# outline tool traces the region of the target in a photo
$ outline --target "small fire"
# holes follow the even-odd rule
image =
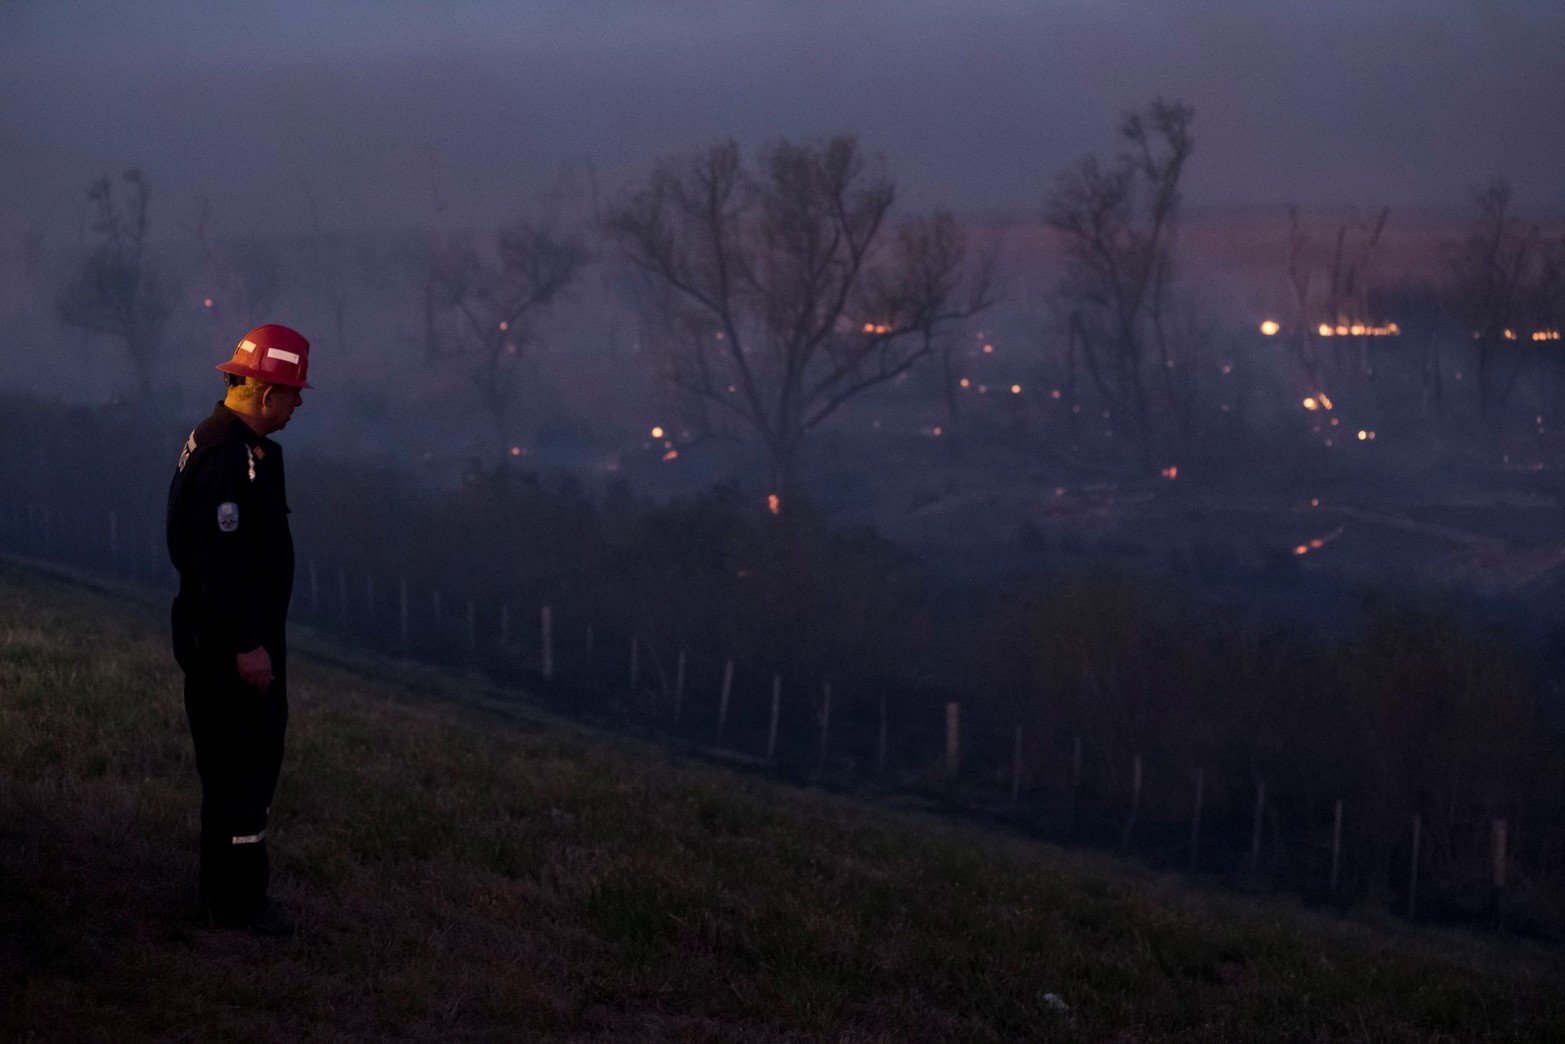
[[[768,495],[768,509],[772,515],[776,515],[780,513],[780,499],[777,494],[773,493]]]

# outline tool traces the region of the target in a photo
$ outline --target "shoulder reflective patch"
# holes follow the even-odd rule
[[[177,470],[182,471],[186,465],[192,452],[196,449],[197,445],[193,430],[188,437],[180,456]]]
[[[234,532],[239,526],[239,513],[237,504],[233,502],[224,502],[217,507],[217,520],[218,528],[223,532]]]

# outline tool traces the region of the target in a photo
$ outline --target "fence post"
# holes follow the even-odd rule
[[[768,734],[766,758],[768,762],[774,760],[780,713],[780,704],[782,683],[780,674],[774,674],[770,718]]]
[[[879,692],[879,712],[878,753],[877,764],[879,774],[883,776],[886,770],[888,729],[886,702],[886,694],[883,684]]]
[[[1077,809],[1082,778],[1083,760],[1083,744],[1081,736],[1077,735],[1073,739],[1071,770],[1071,792],[1069,808],[1069,814],[1073,819]]]
[[[1415,812],[1412,823],[1412,847],[1409,872],[1409,886],[1407,906],[1407,916],[1409,920],[1415,919],[1420,856],[1421,834],[1421,815]]]
[[[1200,834],[1204,797],[1204,766],[1198,766],[1195,773],[1195,789],[1191,822],[1189,849],[1189,869],[1191,873],[1196,873],[1198,866]]]
[[[949,701],[946,705],[945,764],[945,768],[948,775],[954,775],[957,770],[960,751],[959,740],[959,702]]]
[[[1023,728],[1022,724],[1016,724],[1014,731],[1013,754],[1012,763],[1010,801],[1009,806],[1012,813],[1016,810],[1018,803],[1020,784],[1022,752],[1023,746]]]
[[[824,772],[827,749],[832,690],[830,682],[822,681],[822,702],[819,720],[819,739],[816,772],[817,777]]]
[[[733,679],[734,665],[731,659],[725,660],[723,678],[720,693],[719,711],[716,734],[716,745],[721,746],[723,739]]]
[[[1339,886],[1340,874],[1341,839],[1344,810],[1344,804],[1343,799],[1339,798],[1335,801],[1329,889],[1329,895],[1334,899],[1337,895]]]
[[[312,613],[318,615],[320,608],[318,571],[316,563],[312,561],[309,565],[308,570],[311,605]]]
[[[406,577],[400,577],[399,590],[400,624],[400,634],[401,642],[406,645],[409,638],[410,615],[409,610],[409,595]]]
[[[541,666],[542,675],[547,679],[552,678],[553,672],[552,606],[542,606],[540,612]]]
[[[1133,757],[1131,805],[1122,834],[1120,848],[1128,847],[1138,816],[1141,797],[1143,772],[1142,756],[1138,753]]]
[[[1491,846],[1493,891],[1491,900],[1494,913],[1498,919],[1502,909],[1503,891],[1506,885],[1508,820],[1504,818],[1495,818],[1492,822]]]
[[[1258,874],[1260,853],[1262,841],[1263,816],[1265,804],[1265,784],[1264,779],[1257,779],[1252,834],[1252,841],[1248,864],[1250,875]]]
[[[680,718],[685,681],[686,661],[686,651],[682,646],[677,655],[673,713],[673,719],[676,724]]]

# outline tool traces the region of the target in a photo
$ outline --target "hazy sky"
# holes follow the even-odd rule
[[[1195,104],[1197,148],[1187,192],[1193,205],[1366,204],[1461,207],[1470,187],[1499,172],[1510,176],[1522,207],[1540,217],[1565,213],[1565,0],[951,0],[572,0],[568,2],[116,2],[0,1],[0,210],[52,224],[80,212],[83,189],[92,176],[136,163],[145,169],[168,210],[183,221],[204,192],[227,226],[304,227],[300,183],[310,183],[329,225],[426,220],[438,199],[456,219],[505,211],[563,163],[590,159],[610,190],[663,153],[688,150],[729,134],[747,142],[850,131],[887,156],[912,205],[1033,209],[1050,175],[1081,153],[1109,145],[1118,113],[1159,93]]]

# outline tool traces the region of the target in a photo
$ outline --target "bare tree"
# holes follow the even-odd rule
[[[1125,147],[1111,162],[1090,154],[1060,177],[1045,202],[1045,220],[1063,235],[1068,261],[1065,275],[1056,291],[1056,312],[1063,316],[1071,365],[1079,359],[1110,408],[1132,417],[1132,430],[1144,464],[1151,465],[1156,413],[1169,405],[1174,393],[1172,369],[1183,360],[1174,359],[1168,319],[1174,260],[1180,177],[1194,146],[1189,130],[1195,111],[1185,104],[1157,99],[1144,114],[1127,114],[1119,130]]]
[[[117,198],[113,182],[106,176],[93,183],[87,194],[92,210],[91,239],[79,270],[56,302],[60,320],[85,330],[110,336],[123,344],[143,396],[152,394],[163,329],[171,311],[175,292],[150,258],[148,247],[148,203],[151,189],[139,169],[131,168],[120,175],[125,187],[124,199]]]
[[[1328,383],[1350,374],[1366,375],[1370,370],[1369,347],[1372,337],[1365,331],[1375,325],[1369,303],[1374,287],[1374,265],[1381,239],[1389,219],[1389,207],[1383,207],[1367,218],[1354,213],[1338,223],[1332,235],[1329,257],[1323,257],[1294,205],[1288,207],[1287,275],[1293,308],[1288,343],[1311,391],[1323,391]]]
[[[954,219],[945,214],[887,227],[896,191],[882,164],[867,162],[854,137],[837,137],[818,146],[783,142],[767,148],[748,169],[736,144],[727,141],[687,160],[667,160],[607,222],[631,263],[647,274],[660,304],[648,311],[649,338],[663,379],[718,410],[731,413],[763,440],[770,462],[770,489],[784,501],[795,491],[799,447],[806,435],[851,397],[906,372],[933,349],[940,330],[988,305],[986,280],[965,278],[964,239]]]
[[[1477,390],[1480,412],[1486,413],[1495,402],[1494,386],[1496,365],[1509,341],[1512,370],[1498,401],[1507,399],[1520,365],[1520,353],[1515,351],[1542,281],[1543,240],[1539,226],[1524,223],[1511,215],[1511,188],[1505,179],[1497,178],[1475,193],[1478,214],[1466,239],[1458,245],[1451,266],[1453,289],[1460,310],[1473,332],[1477,354]]]
[[[482,248],[472,234],[456,234],[437,246],[430,256],[426,273],[430,350],[433,357],[462,360],[469,366],[470,378],[491,421],[501,455],[509,437],[509,410],[518,389],[517,373],[528,348],[534,344],[546,311],[569,289],[590,257],[580,240],[543,224],[519,220],[498,229],[492,251]]]

